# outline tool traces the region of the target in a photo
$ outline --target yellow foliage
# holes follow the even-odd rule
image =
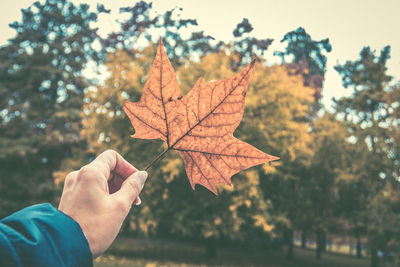
[[[249,112],[245,114],[245,118],[257,128],[264,133],[264,137],[280,154],[288,160],[293,160],[299,155],[311,153],[307,146],[311,141],[308,132],[309,126],[304,122],[307,114],[313,101],[313,89],[303,85],[303,81],[301,76],[289,75],[286,66],[272,66],[270,67],[259,64],[255,67],[248,92],[246,105]]]
[[[64,181],[65,178],[68,173],[67,171],[56,171],[54,172],[53,173],[53,179],[56,186],[56,187],[60,187],[60,186]]]
[[[270,162],[266,164],[264,164],[263,163],[262,168],[267,175],[269,174],[273,174],[276,173],[276,167],[277,167],[282,165],[282,161],[273,161],[275,162]]]
[[[264,232],[269,232],[273,230],[274,229],[274,225],[272,225],[268,224],[265,218],[265,217],[259,215],[255,215],[254,217],[253,215],[253,220],[255,221],[255,225],[256,227],[260,227]]]
[[[106,80],[105,84],[96,88],[89,88],[85,93],[83,110],[81,114],[83,127],[81,133],[90,145],[89,151],[97,153],[109,147],[118,148],[122,154],[130,149],[126,145],[129,135],[129,131],[125,138],[120,138],[121,131],[112,127],[116,121],[125,119],[125,115],[122,111],[122,106],[128,99],[134,100],[138,98],[145,82],[145,75],[150,67],[152,59],[155,49],[151,46],[146,48],[138,54],[134,61],[131,55],[124,51],[118,50],[114,53],[110,53],[107,57],[106,66],[110,74],[110,78]],[[130,129],[128,125],[125,129]]]
[[[183,166],[182,161],[180,158],[176,157],[168,161],[161,167],[162,171],[164,174],[163,176],[167,183],[169,183],[181,174]]]
[[[220,225],[222,221],[221,218],[218,217],[214,219],[214,224],[216,225]]]

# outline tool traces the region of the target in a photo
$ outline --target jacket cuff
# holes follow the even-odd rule
[[[22,262],[27,264],[26,266],[87,266],[93,266],[93,259],[88,242],[79,224],[70,217],[47,203],[31,206],[17,212],[1,220],[2,224],[7,227],[6,232],[12,244],[15,254],[19,255]]]

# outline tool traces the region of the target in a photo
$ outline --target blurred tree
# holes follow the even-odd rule
[[[238,23],[236,27],[233,32],[234,40],[230,45],[230,50],[234,51],[237,56],[232,58],[231,67],[235,72],[244,65],[248,64],[255,58],[262,62],[264,57],[264,53],[269,47],[272,43],[273,39],[268,38],[260,39],[250,36],[251,31],[254,29],[247,18],[243,18],[242,22]]]
[[[249,88],[246,101],[246,109],[243,122],[244,128],[239,127],[239,133],[247,137],[250,143],[258,141],[262,149],[280,157],[280,161],[272,163],[272,165],[265,165],[259,171],[261,185],[265,197],[271,200],[272,208],[270,212],[273,217],[273,221],[277,226],[277,234],[283,234],[289,247],[288,256],[292,258],[293,246],[293,231],[300,228],[304,224],[310,224],[310,219],[307,215],[308,203],[305,198],[303,183],[307,178],[306,169],[311,155],[309,127],[306,119],[307,113],[313,103],[312,88],[304,86],[301,75],[289,75],[286,66],[263,67],[259,65],[259,71],[256,69],[252,77],[252,84]]]
[[[326,70],[327,59],[324,53],[325,52],[329,53],[332,48],[328,38],[318,41],[313,40],[310,35],[306,32],[304,28],[300,27],[295,30],[287,33],[280,42],[288,42],[285,51],[276,51],[275,55],[281,56],[282,62],[286,62],[291,73],[303,75],[304,81],[304,85],[312,87],[315,90],[314,95],[316,101],[313,107],[315,111],[319,110],[321,106],[319,102],[322,96],[321,92],[323,85],[324,77]]]
[[[381,223],[382,218],[378,209],[391,209],[391,207],[378,206],[391,202],[380,200],[380,195],[385,192],[388,184],[396,184],[391,188],[398,188],[398,171],[395,171],[398,160],[395,155],[396,138],[390,132],[398,127],[398,123],[394,120],[396,104],[389,98],[394,94],[398,94],[397,87],[391,86],[392,77],[387,74],[387,62],[390,57],[390,46],[384,47],[378,57],[369,47],[363,48],[360,54],[360,59],[353,61],[349,61],[334,68],[342,75],[344,87],[353,87],[353,95],[336,100],[335,106],[337,113],[341,115],[348,124],[355,146],[366,147],[363,158],[354,159],[358,166],[359,173],[353,173],[358,179],[364,189],[359,197],[365,200],[363,204],[364,209],[360,211],[365,219],[365,223],[371,256],[371,267],[379,266],[377,250],[385,251],[386,241],[383,234],[385,225]],[[391,215],[397,216],[392,212]]]
[[[392,175],[395,179],[400,180],[400,119],[400,81],[398,81],[397,84],[391,86],[386,97],[386,102],[387,106],[388,114],[390,114],[388,125],[388,136],[387,140],[388,150],[388,154],[394,165],[392,171]]]
[[[362,258],[362,238],[366,236],[366,225],[367,219],[365,215],[368,209],[367,205],[369,196],[369,182],[368,175],[360,163],[368,160],[368,147],[364,144],[359,144],[349,143],[348,150],[346,154],[347,158],[342,170],[339,172],[336,183],[337,197],[337,217],[343,219],[347,224],[346,229],[349,235],[354,237],[356,241],[356,258]]]
[[[65,0],[58,1],[48,0],[44,2],[35,2],[31,7],[22,10],[22,21],[9,24],[16,32],[16,36],[9,40],[8,44],[0,48],[0,89],[1,99],[0,103],[1,121],[0,127],[1,173],[2,180],[0,190],[1,205],[0,216],[3,216],[30,203],[52,199],[53,185],[52,172],[59,167],[61,160],[66,157],[74,146],[80,145],[83,141],[79,134],[80,128],[80,111],[82,107],[82,94],[87,83],[81,72],[90,58],[96,61],[100,58],[92,46],[97,37],[96,29],[90,26],[97,18],[97,13],[89,11],[89,6],[84,4],[77,6]]]
[[[330,230],[331,223],[338,214],[336,209],[337,203],[336,184],[339,176],[345,165],[347,159],[348,145],[346,139],[348,135],[347,129],[342,123],[338,121],[330,114],[326,113],[324,116],[314,121],[312,129],[312,145],[313,155],[311,159],[311,163],[308,170],[309,174],[308,179],[304,181],[303,186],[307,190],[309,203],[307,213],[310,218],[314,218],[311,221],[316,238],[316,258],[320,260],[326,241],[326,235]],[[335,228],[339,227],[336,224]]]
[[[278,192],[285,192],[276,196],[275,202],[280,203],[273,206],[280,206],[277,210],[283,214],[282,218],[286,218],[286,223],[282,225],[284,235],[289,247],[288,254],[289,259],[293,256],[293,234],[294,230],[301,230],[301,244],[305,248],[307,236],[316,232],[313,228],[316,224],[317,217],[314,217],[313,208],[316,205],[313,193],[313,183],[311,160],[313,148],[309,142],[305,148],[297,152],[297,156],[295,160],[291,161],[284,161],[285,165],[282,169],[285,179],[280,180],[279,174],[275,179],[273,186],[280,188]],[[281,41],[287,43],[286,50],[281,52],[277,51],[273,54],[280,56],[284,65],[290,75],[298,76],[300,75],[303,79],[304,88],[313,88],[314,101],[308,105],[308,110],[307,115],[298,122],[304,123],[317,118],[317,112],[321,107],[319,102],[326,68],[326,57],[324,52],[331,52],[331,46],[328,39],[317,41],[313,40],[309,34],[301,26],[299,28],[286,34]],[[313,182],[322,182],[322,178],[318,179]],[[312,129],[312,125],[308,123],[310,131]]]
[[[213,37],[205,35],[203,31],[194,31],[194,26],[198,26],[196,19],[185,19],[181,18],[182,12],[182,8],[176,8],[169,10],[162,14],[156,14],[152,8],[152,3],[141,1],[130,7],[124,7],[120,9],[120,13],[129,15],[129,18],[120,22],[120,30],[116,32],[111,33],[107,38],[103,40],[103,44],[110,53],[118,49],[123,50],[134,58],[135,49],[139,48],[143,48],[149,45],[153,42],[157,42],[159,37],[163,38],[165,47],[168,55],[173,65],[178,66],[182,64],[189,57],[196,57],[219,50],[223,44],[222,42],[215,42]]]

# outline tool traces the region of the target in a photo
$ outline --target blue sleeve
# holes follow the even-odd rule
[[[33,266],[41,266],[80,267],[93,266],[93,261],[88,242],[81,229],[78,223],[71,218],[49,204],[41,204],[28,207],[0,220],[0,266],[18,267]]]

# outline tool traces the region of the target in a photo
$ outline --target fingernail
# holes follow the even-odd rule
[[[138,206],[141,204],[141,200],[140,197],[137,197],[137,201],[136,201],[135,205]]]
[[[143,188],[143,186],[146,180],[148,175],[146,171],[139,171],[138,176],[140,182]]]

